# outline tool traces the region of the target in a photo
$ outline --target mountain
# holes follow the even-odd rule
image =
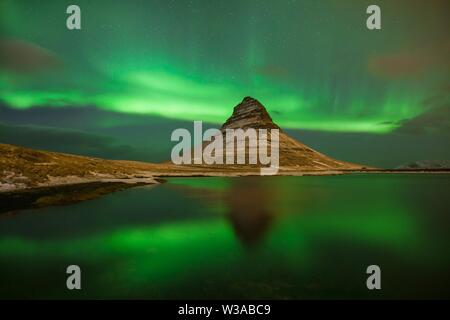
[[[448,160],[423,160],[421,161],[416,161],[404,164],[397,167],[396,169],[418,169],[416,170],[423,169],[450,169],[450,161]]]
[[[221,127],[221,130],[230,129],[239,129],[237,128],[245,129],[249,128],[262,129],[277,129],[282,130],[279,126],[275,124],[265,108],[259,101],[251,97],[245,97],[242,102],[235,106],[232,114]]]
[[[108,160],[97,158],[31,149],[7,144],[0,144],[0,192],[14,192],[18,190],[41,188],[49,188],[90,183],[147,184],[157,183],[156,177],[181,176],[229,176],[258,175],[261,167],[266,166],[259,163],[252,165],[230,165],[226,164],[198,165],[175,165],[169,162],[157,164],[123,160]],[[318,152],[287,135],[279,126],[275,124],[265,108],[259,101],[250,97],[246,97],[234,109],[232,114],[222,126],[219,133],[223,138],[226,134],[227,129],[279,129],[279,174],[290,174],[294,175],[340,173],[347,170],[361,170],[363,166],[334,159]],[[243,151],[248,159],[249,150],[248,146],[244,146],[245,150],[238,150],[236,142],[234,152]],[[227,150],[226,146],[221,150],[217,150],[218,154],[226,155]],[[210,142],[206,142],[201,146],[207,146]],[[270,151],[270,138],[268,149]],[[73,191],[68,189],[69,193]]]
[[[309,147],[286,134],[277,124],[275,124],[264,106],[257,100],[251,97],[245,97],[239,104],[235,106],[232,114],[221,127],[220,134],[225,142],[226,129],[279,129],[279,165],[281,171],[312,171],[355,170],[368,168],[361,165],[355,164],[334,159],[323,154]],[[238,152],[244,152],[248,163],[248,157],[251,150],[246,143],[245,150],[237,150],[237,143],[234,144],[234,155]],[[225,162],[225,155],[227,154],[226,143],[222,149],[213,154],[222,156]],[[221,167],[230,165],[203,165],[203,167]],[[206,142],[202,146],[203,150],[212,142]],[[264,166],[258,162],[255,166],[260,167]],[[267,148],[270,150],[270,138]],[[244,167],[251,167],[251,165],[244,165]],[[235,164],[234,167],[240,167]]]

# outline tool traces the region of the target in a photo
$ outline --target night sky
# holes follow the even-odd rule
[[[253,96],[264,104],[276,123],[304,142],[319,150],[348,161],[362,161],[370,165],[391,166],[407,161],[450,158],[448,143],[450,135],[450,4],[444,0],[420,1],[314,1],[231,0],[125,1],[25,1],[1,0],[0,5],[0,141],[56,150],[111,157],[150,160],[169,157],[171,128],[193,125],[188,121],[201,120],[218,125],[230,116],[233,107],[246,96]],[[380,5],[382,14],[382,29],[371,31],[366,28],[366,7],[371,4]],[[66,7],[74,3],[81,7],[82,29],[69,31],[66,27]],[[61,141],[61,135],[72,142]],[[103,151],[113,146],[115,151]]]

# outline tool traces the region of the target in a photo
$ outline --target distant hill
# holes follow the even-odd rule
[[[0,144],[0,191],[12,191],[18,189],[23,189],[37,187],[45,187],[71,184],[95,182],[115,182],[134,183],[138,182],[154,183],[156,182],[148,172],[153,170],[155,165],[136,162],[124,162],[52,152],[36,150],[5,144]]]
[[[419,161],[416,161],[404,164],[397,167],[395,168],[398,169],[450,169],[450,160],[423,160]]]

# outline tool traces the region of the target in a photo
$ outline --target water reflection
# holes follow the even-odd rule
[[[65,185],[54,187],[43,187],[32,189],[26,189],[19,192],[15,191],[0,193],[0,214],[13,213],[22,210],[52,206],[68,205],[83,201],[95,199],[107,194],[136,186],[131,184],[120,182],[92,182],[80,184]]]
[[[257,177],[240,177],[242,178],[229,179],[229,183],[224,185],[213,187],[206,185],[173,184],[170,186],[181,191],[190,198],[194,198],[209,206],[216,207],[220,204],[223,206],[225,216],[231,225],[234,231],[236,236],[245,247],[251,248],[256,246],[262,242],[280,213],[281,212],[274,209],[274,202],[277,196],[273,184],[267,184],[268,181]]]
[[[251,298],[255,299],[316,298],[374,298],[365,286],[365,267],[375,262],[389,273],[381,298],[448,298],[450,261],[448,254],[449,233],[442,226],[448,216],[448,177],[425,175],[406,176],[381,175],[377,176],[351,175],[331,177],[173,178],[166,184],[156,186],[150,191],[146,188],[135,188],[66,206],[41,208],[0,220],[0,272],[5,280],[0,287],[0,297],[37,298],[66,298],[74,295],[65,288],[65,267],[76,262],[82,264],[89,284],[79,298]]]
[[[262,241],[269,230],[276,217],[273,208],[274,191],[268,188],[266,184],[262,183],[258,177],[250,177],[252,178],[238,179],[233,181],[230,189],[226,192],[225,201],[228,211],[227,216],[234,230],[236,235],[244,245],[251,247],[255,246]]]

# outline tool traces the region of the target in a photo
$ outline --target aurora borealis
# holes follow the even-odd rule
[[[449,134],[449,40],[448,2],[441,0],[423,1],[375,1],[382,9],[382,30],[369,31],[366,27],[366,9],[371,1],[238,1],[143,1],[75,1],[81,8],[82,30],[67,30],[65,25],[67,1],[37,1],[3,0],[0,5],[0,101],[11,110],[54,109],[97,109],[126,116],[152,117],[188,121],[201,120],[219,124],[229,116],[232,109],[244,96],[254,96],[265,105],[275,121],[284,128],[342,133],[375,134],[388,135],[395,132]],[[95,126],[104,126],[101,119]]]
[[[221,299],[441,299],[450,297],[450,227],[449,170],[370,170],[374,168],[395,169],[424,159],[426,164],[450,159],[450,0],[0,0],[0,151],[0,256],[0,299]],[[233,114],[228,124],[273,126],[260,106],[233,113],[233,108],[249,96],[259,100],[285,134],[282,148],[290,164],[283,173],[290,176],[267,177],[247,176],[255,171],[235,166],[215,171],[214,167],[177,168],[167,164],[176,143],[170,136],[177,128],[195,132],[193,121],[202,121],[204,130],[220,126]],[[301,161],[314,152],[300,144],[291,144],[290,137],[332,158],[367,168],[359,171],[334,168],[319,157],[310,158],[323,170],[314,172]],[[376,265],[382,269],[382,291],[371,291],[367,284],[367,267]],[[67,290],[67,267],[75,265],[82,269],[82,290]],[[381,7],[381,31],[366,28],[368,5]],[[68,5],[81,7],[81,30],[67,30]],[[50,151],[106,159],[126,161],[104,161],[58,156]],[[159,163],[139,165],[128,160]]]

